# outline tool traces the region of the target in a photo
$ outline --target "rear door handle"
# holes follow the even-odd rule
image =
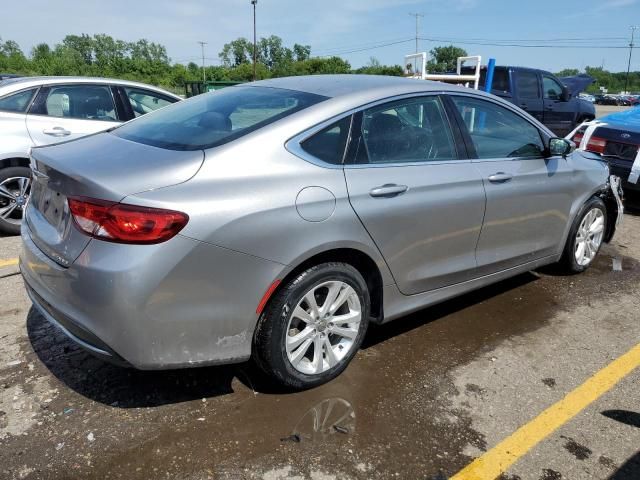
[[[493,174],[488,177],[488,180],[492,183],[504,183],[512,179],[513,177],[512,175],[507,173],[502,172],[498,172],[494,174]]]
[[[405,193],[409,188],[405,185],[390,184],[386,184],[375,188],[369,191],[371,196],[377,198],[388,198],[397,196]]]
[[[528,105],[526,104],[521,104],[520,107],[521,108],[524,110],[527,110],[528,109]]]
[[[53,127],[49,129],[45,129],[44,128],[43,133],[51,136],[60,137],[67,136],[71,134],[71,132],[63,128],[64,127]]]

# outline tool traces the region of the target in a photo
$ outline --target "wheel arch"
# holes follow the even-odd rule
[[[13,167],[23,167],[30,168],[30,162],[29,158],[16,156],[17,157],[12,157],[4,158],[0,159],[0,169],[8,168]]]
[[[383,317],[383,288],[385,281],[378,263],[367,253],[362,250],[351,247],[335,247],[318,252],[298,261],[283,277],[279,285],[284,285],[301,272],[315,265],[330,262],[340,262],[348,264],[357,269],[363,277],[367,285],[371,301],[371,309],[370,316],[372,321],[378,323],[382,321]],[[270,295],[271,299],[279,289],[279,287]]]

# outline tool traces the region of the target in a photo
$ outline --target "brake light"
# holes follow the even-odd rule
[[[187,224],[189,217],[185,213],[169,210],[110,202],[102,200],[83,197],[69,197],[68,204],[76,225],[81,231],[95,238],[118,243],[145,244],[154,244],[163,242],[173,237]]]
[[[605,139],[597,137],[592,136],[588,141],[585,150],[595,153],[604,154],[607,143]]]
[[[572,141],[578,146],[579,146],[584,136],[584,132],[578,132],[573,136]]]

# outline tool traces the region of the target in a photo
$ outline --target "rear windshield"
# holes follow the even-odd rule
[[[231,87],[212,93],[205,94],[180,102],[139,118],[113,130],[112,133],[122,138],[157,147],[175,150],[196,150],[209,148],[229,142],[271,123],[327,99],[328,97],[302,92],[276,88],[243,86],[245,87]]]

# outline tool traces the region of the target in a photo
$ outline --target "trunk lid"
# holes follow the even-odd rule
[[[25,213],[25,219],[33,241],[47,256],[62,266],[68,266],[79,256],[91,239],[76,227],[67,202],[69,196],[82,196],[117,202],[129,195],[185,182],[196,174],[203,162],[204,155],[202,151],[182,152],[162,149],[129,141],[107,133],[102,133],[71,142],[31,150],[33,179],[29,204]]]

